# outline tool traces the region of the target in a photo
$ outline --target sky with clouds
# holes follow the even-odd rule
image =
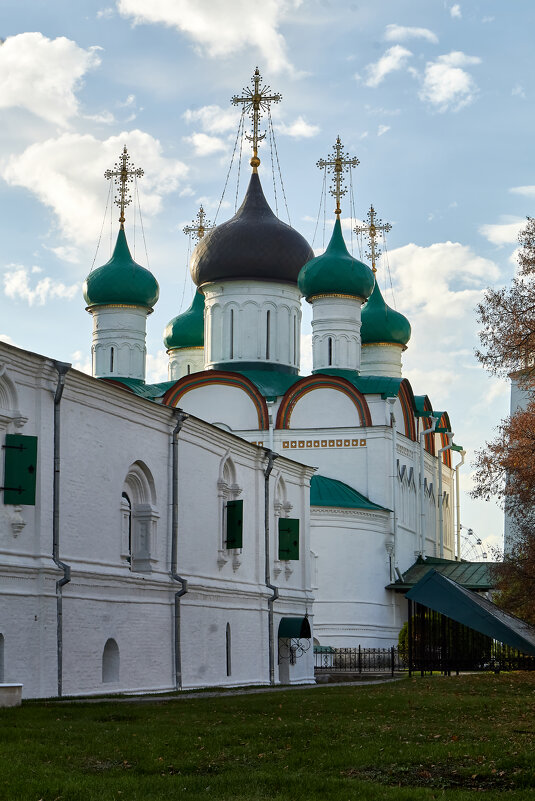
[[[85,311],[80,287],[90,269],[107,261],[117,228],[117,209],[105,215],[109,186],[103,175],[127,144],[134,165],[145,170],[136,187],[140,205],[127,211],[127,234],[136,259],[151,268],[161,285],[160,301],[148,321],[149,381],[167,378],[162,332],[169,319],[188,306],[194,291],[187,272],[189,241],[182,231],[203,203],[209,220],[227,220],[246,187],[249,153],[244,146],[239,174],[236,161],[221,202],[240,117],[230,98],[248,85],[255,66],[283,100],[272,108],[276,153],[285,184],[274,192],[268,140],[261,146],[261,175],[268,200],[286,220],[285,200],[292,224],[320,251],[332,228],[332,198],[322,207],[323,178],[315,162],[329,155],[337,135],[360,163],[353,173],[354,212],[347,194],[342,205],[346,241],[358,257],[360,244],[351,229],[373,203],[379,216],[392,224],[378,276],[388,302],[409,317],[414,332],[403,362],[416,394],[428,393],[435,408],[449,410],[457,440],[471,453],[492,436],[494,427],[508,411],[508,386],[481,371],[472,353],[477,342],[474,308],[487,285],[502,286],[514,275],[516,239],[526,215],[534,215],[535,177],[532,155],[534,116],[531,83],[535,58],[532,43],[535,11],[529,0],[518,0],[514,10],[497,0],[454,3],[447,0],[361,0],[266,0],[260,5],[244,0],[48,0],[2,0],[0,63],[0,236],[0,338],[88,369],[92,320]],[[464,498],[462,518],[488,545],[500,541],[502,515],[495,507]],[[310,312],[304,309],[303,369],[310,365]],[[463,489],[470,487],[470,467],[463,470]]]

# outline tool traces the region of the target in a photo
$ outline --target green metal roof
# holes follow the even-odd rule
[[[148,308],[152,308],[157,302],[159,295],[159,288],[158,283],[150,271],[135,262],[132,258],[123,227],[118,232],[116,244],[111,258],[107,263],[91,272],[85,281],[83,287],[83,294],[88,307],[118,304],[136,305]]]
[[[324,253],[310,260],[302,267],[298,277],[298,285],[301,292],[307,299],[317,295],[342,293],[366,300],[371,295],[375,281],[373,273],[367,265],[352,256],[347,249],[343,236],[339,218],[337,218],[330,241]]]
[[[403,574],[403,580],[391,584],[386,588],[402,591],[411,589],[432,569],[470,590],[479,591],[486,591],[492,589],[494,585],[491,576],[490,565],[486,562],[480,562],[456,561],[429,556],[424,559],[420,555],[415,563]]]
[[[388,343],[406,345],[411,337],[411,325],[405,316],[388,306],[384,300],[377,282],[368,301],[362,310],[361,340],[363,344]]]
[[[316,474],[311,478],[310,489],[310,506],[345,508],[361,509],[385,511],[390,511],[370,501],[370,500],[350,486],[340,481]]]
[[[130,378],[115,377],[113,378],[105,378],[99,379],[108,382],[122,384],[134,394],[141,397],[153,400],[164,395],[166,391],[174,385],[177,381],[169,381],[156,384],[145,384],[142,380]]]
[[[204,344],[204,313],[205,301],[204,294],[197,290],[190,306],[186,311],[172,319],[165,328],[164,333],[164,344],[167,350],[197,347],[202,347]]]
[[[425,404],[426,400],[430,403],[428,396],[424,395],[414,395],[415,407],[417,416],[421,417],[424,416],[432,416],[432,410],[425,410]]]
[[[379,394],[384,399],[388,397],[396,397],[403,379],[383,376],[360,376],[357,371],[334,368],[324,368],[314,373],[314,375],[323,374],[337,376],[344,378],[354,385],[356,388],[364,394]]]
[[[535,655],[535,628],[501,609],[484,597],[473,592],[434,570],[430,570],[412,589],[407,592],[406,597],[502,643],[517,649],[524,653]]]

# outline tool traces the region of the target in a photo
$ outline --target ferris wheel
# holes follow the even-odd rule
[[[468,561],[480,562],[487,560],[488,555],[483,545],[481,538],[476,535],[472,529],[461,525],[461,559]]]

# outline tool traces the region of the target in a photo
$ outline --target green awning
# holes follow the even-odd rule
[[[435,570],[431,570],[405,595],[408,599],[417,602],[497,641],[515,648],[524,653],[535,656],[535,628],[501,609],[484,597],[465,588]]]
[[[278,638],[283,638],[287,639],[294,638],[311,638],[311,633],[310,624],[307,616],[303,617],[284,617],[280,620],[278,632]]]

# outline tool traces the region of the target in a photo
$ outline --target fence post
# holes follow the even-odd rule
[[[358,652],[358,672],[361,673],[362,671],[361,651],[361,647],[359,643]]]
[[[394,646],[392,646],[391,649],[391,675],[394,676],[395,657],[394,652]]]

